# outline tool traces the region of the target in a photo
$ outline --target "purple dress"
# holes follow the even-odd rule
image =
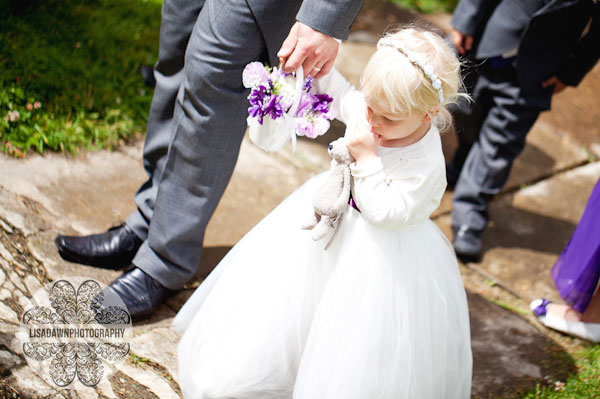
[[[551,274],[558,292],[566,303],[578,312],[583,313],[587,307],[597,287],[600,274],[600,180],[598,180],[589,199],[583,214],[570,240],[561,253],[552,270]]]

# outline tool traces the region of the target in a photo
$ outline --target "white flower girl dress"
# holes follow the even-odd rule
[[[312,195],[322,185],[327,172],[314,177],[293,193],[237,243],[199,287],[179,312],[172,325],[184,334],[178,346],[180,384],[185,398],[324,399],[470,398],[472,363],[467,302],[454,251],[445,237],[429,217],[438,206],[446,186],[444,159],[438,130],[433,127],[420,141],[407,147],[378,149],[379,157],[359,167],[352,166],[353,183],[352,196],[360,211],[349,207],[329,248],[323,249],[329,238],[316,242],[311,239],[311,232],[300,228],[312,214]],[[346,135],[365,122],[365,99],[334,70],[317,84],[334,98],[334,112],[348,126]]]

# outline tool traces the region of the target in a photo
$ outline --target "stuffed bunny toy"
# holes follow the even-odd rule
[[[334,237],[341,220],[342,216],[349,204],[352,181],[350,165],[354,160],[347,148],[345,138],[343,137],[329,143],[328,152],[332,158],[331,168],[328,176],[323,186],[315,195],[313,199],[313,204],[314,212],[311,221],[302,227],[305,229],[313,229],[312,239],[316,241],[325,237],[330,231],[335,230],[331,238],[325,247],[326,250]]]

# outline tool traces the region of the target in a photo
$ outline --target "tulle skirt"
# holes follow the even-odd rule
[[[184,333],[178,347],[180,384],[185,398],[322,399],[469,398],[472,372],[469,321],[465,292],[452,247],[434,223],[429,220],[406,231],[387,230],[375,227],[364,220],[358,211],[349,207],[329,248],[324,250],[327,239],[315,242],[311,238],[311,232],[299,228],[312,214],[311,203],[313,192],[322,185],[324,173],[310,180],[292,194],[236,244],[194,293],[175,318],[173,327]]]

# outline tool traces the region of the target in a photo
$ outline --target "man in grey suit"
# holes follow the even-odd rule
[[[106,268],[122,268],[132,263],[135,267],[114,281],[108,288],[123,299],[134,320],[149,316],[167,296],[180,289],[194,274],[199,264],[205,228],[217,205],[232,174],[246,126],[247,110],[247,91],[242,84],[242,70],[247,63],[258,60],[275,65],[282,59],[286,71],[292,71],[302,65],[305,72],[317,77],[328,73],[336,57],[340,39],[346,39],[351,25],[365,0],[163,0],[158,62],[155,68],[156,86],[150,112],[144,149],[144,164],[148,177],[135,196],[137,211],[129,216],[125,224],[101,234],[79,237],[58,235],[55,242],[64,259]]]
[[[482,235],[489,218],[487,211],[489,203],[505,184],[514,160],[524,147],[526,136],[541,111],[550,109],[552,94],[561,91],[567,85],[576,86],[596,63],[600,54],[600,10],[596,0],[461,0],[455,9],[452,21],[452,42],[460,54],[466,55],[478,65],[476,73],[467,74],[466,79],[475,103],[461,102],[454,113],[459,139],[459,149],[447,168],[448,186],[454,186],[452,225],[454,233],[453,245],[458,256],[464,261],[477,261],[482,253]]]

